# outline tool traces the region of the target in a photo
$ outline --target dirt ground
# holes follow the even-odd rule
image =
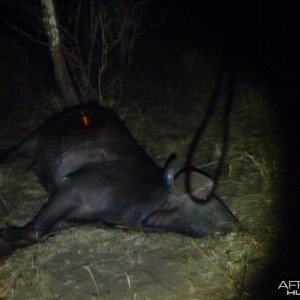
[[[0,299],[200,299],[268,299],[277,290],[277,286],[267,286],[264,278],[266,269],[276,254],[274,244],[279,234],[276,207],[277,192],[274,187],[279,167],[278,137],[276,133],[276,125],[267,101],[263,84],[255,82],[245,70],[240,72],[234,88],[227,155],[218,185],[217,193],[248,231],[242,234],[233,234],[195,239],[177,234],[151,234],[140,232],[131,232],[118,229],[101,229],[85,226],[69,229],[36,245],[16,251],[13,255],[0,259]],[[138,63],[139,67],[133,74],[128,74],[123,81],[124,90],[121,99],[109,100],[107,104],[112,105],[148,153],[161,165],[172,152],[178,155],[178,169],[182,166],[189,146],[197,129],[200,125],[214,90],[220,59],[217,53],[185,46],[171,51],[151,48],[152,52]],[[0,225],[10,224],[21,225],[30,220],[47,198],[34,173],[28,170],[29,161],[22,159],[0,167]],[[50,95],[43,93],[31,100],[21,99],[21,91],[18,99],[9,92],[2,89],[3,96],[15,106],[7,114],[7,106],[2,105],[0,135],[2,149],[16,143],[51,113]],[[226,100],[226,79],[220,88],[218,105],[214,111],[207,129],[201,139],[193,158],[193,164],[213,175],[218,163],[222,147],[222,127],[224,115],[223,106]],[[11,80],[20,80],[21,75],[27,80],[33,70],[27,68]]]

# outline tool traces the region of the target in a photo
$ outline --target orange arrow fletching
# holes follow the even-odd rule
[[[90,118],[87,116],[83,114],[82,115],[82,121],[84,126],[87,127],[90,125]]]

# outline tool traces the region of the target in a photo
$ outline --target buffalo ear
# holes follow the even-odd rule
[[[209,176],[198,171],[193,169],[194,170],[181,171],[176,174],[174,182],[174,192],[177,194],[186,195],[190,194],[194,197],[200,200],[204,200],[211,196],[211,194],[213,187],[213,181]],[[187,172],[189,172],[189,179],[187,182]]]

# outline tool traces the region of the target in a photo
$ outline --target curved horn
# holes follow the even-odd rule
[[[164,181],[168,186],[172,186],[174,181],[175,172],[176,160],[176,156],[173,152],[168,158],[165,164],[164,169]]]

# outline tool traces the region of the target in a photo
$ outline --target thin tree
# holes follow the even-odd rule
[[[67,68],[64,56],[62,50],[60,40],[59,31],[58,29],[53,0],[41,0],[41,3],[43,15],[43,21],[47,34],[49,42],[49,46],[52,59],[54,67],[55,75],[56,80],[62,97],[64,101],[64,106],[69,106],[74,105],[79,103],[79,100]]]

